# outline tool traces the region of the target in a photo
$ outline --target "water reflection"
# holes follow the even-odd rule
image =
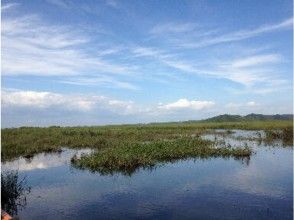
[[[242,162],[240,163],[248,166],[250,162],[250,156],[241,156],[221,155],[223,156],[215,155],[202,155],[195,157],[191,158],[179,159],[169,159],[165,161],[157,162],[156,164],[152,165],[143,165],[137,166],[137,165],[130,167],[126,168],[124,167],[120,168],[104,167],[83,167],[75,164],[76,157],[74,156],[71,160],[71,166],[76,169],[83,170],[88,170],[92,173],[98,173],[103,176],[105,175],[109,175],[111,176],[116,174],[120,174],[131,177],[133,175],[138,172],[145,171],[155,171],[157,168],[162,166],[167,163],[176,163],[182,161],[190,160],[194,161],[199,160],[206,160],[216,158],[221,158],[226,160],[231,159]]]
[[[28,162],[23,158],[3,164],[4,170],[19,169],[19,175],[27,177],[27,183],[31,188],[30,194],[26,194],[26,209],[18,209],[18,216],[22,219],[82,219],[86,213],[88,219],[238,219],[292,219],[293,199],[293,149],[280,147],[281,145],[274,147],[258,141],[259,136],[255,131],[251,133],[255,139],[246,139],[247,130],[242,137],[236,130],[227,135],[212,134],[210,138],[224,140],[226,145],[230,143],[232,147],[243,147],[246,142],[256,152],[249,158],[209,158],[195,158],[162,163],[150,168],[140,168],[130,173],[111,173],[111,175],[102,175],[98,173],[93,173],[88,170],[73,169],[69,160],[75,155],[79,156],[83,153],[91,153],[90,149],[82,150],[63,149],[60,154],[38,154]]]
[[[1,207],[7,212],[12,215],[17,215],[19,209],[24,208],[26,205],[26,197],[30,192],[31,188],[27,185],[26,178],[27,177],[20,178],[18,171],[4,171],[6,172],[1,173]]]
[[[79,157],[83,154],[89,154],[93,152],[93,150],[91,149],[76,149],[78,150],[63,148],[62,150],[58,152],[48,153],[41,153],[29,158],[24,157],[20,157],[19,159],[12,161],[7,161],[3,163],[2,164],[2,170],[11,170],[28,171],[38,169],[46,169],[54,167],[58,167],[65,164],[69,163],[71,158],[75,155]]]
[[[215,147],[234,147],[232,148],[244,147],[248,146],[254,149],[258,149],[256,148],[260,146],[275,147],[293,147],[291,143],[286,142],[282,139],[269,139],[267,136],[266,132],[262,131],[240,130],[237,129],[228,131],[223,129],[218,129],[216,130],[206,134],[202,135],[201,138],[215,142]]]

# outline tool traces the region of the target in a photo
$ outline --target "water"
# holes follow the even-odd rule
[[[227,136],[210,134],[203,137],[204,138],[221,140],[233,147],[239,147],[245,144],[253,148],[255,153],[247,160],[240,160],[219,158],[182,160],[172,163],[161,164],[152,170],[140,169],[130,176],[125,176],[121,174],[108,175],[104,176],[97,173],[92,173],[86,170],[78,170],[70,166],[70,159],[74,154],[91,153],[90,149],[78,150],[63,149],[62,153],[48,154],[40,154],[29,160],[21,159],[2,164],[2,170],[19,170],[19,177],[26,177],[26,184],[32,188],[26,196],[26,204],[19,208],[18,215],[21,219],[167,219],[292,219],[293,199],[293,172],[292,167],[293,147],[284,147],[278,142],[273,145],[266,145],[258,139],[259,135],[254,131],[245,131],[235,130],[233,134]],[[251,140],[243,140],[249,137]]]

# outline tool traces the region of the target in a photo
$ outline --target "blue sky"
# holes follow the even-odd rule
[[[261,113],[265,114],[292,113],[292,106],[293,28],[292,1],[249,1],[245,0],[211,1],[167,1],[103,0],[97,1],[36,0],[32,1],[2,1],[2,29],[2,127],[64,125],[90,125],[187,120],[200,119],[224,113],[235,114]]]

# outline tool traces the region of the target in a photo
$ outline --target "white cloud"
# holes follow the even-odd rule
[[[6,4],[2,4],[1,7],[1,12],[5,12],[5,11],[13,8],[18,6],[20,4],[16,3],[8,3]]]
[[[129,82],[131,76],[138,77],[142,73],[139,73],[139,66],[127,64],[118,61],[121,57],[118,59],[111,59],[111,55],[124,51],[125,53],[127,47],[123,48],[113,45],[109,48],[102,47],[99,51],[99,45],[95,43],[97,52],[88,52],[91,43],[91,38],[81,31],[78,31],[68,26],[58,26],[46,24],[37,16],[26,16],[14,18],[2,18],[2,73],[4,76],[11,75],[15,76],[20,75],[55,76],[64,77],[60,82],[71,84],[96,85],[126,89],[136,90],[138,87]],[[200,75],[208,77],[227,79],[247,86],[262,82],[272,82],[277,79],[271,76],[272,70],[262,66],[277,63],[282,60],[280,54],[261,54],[243,58],[238,58],[224,65],[215,64],[211,61],[210,67],[199,68],[199,64],[194,60],[184,60],[176,53],[170,53],[160,49],[144,47],[131,47],[130,51],[134,56],[131,57],[137,61],[138,58],[145,57],[153,59],[168,67],[187,73]],[[168,31],[166,32],[181,33],[197,27],[191,23],[168,23],[155,26],[152,32]],[[245,31],[235,32],[234,36],[245,35],[250,36],[254,33],[261,33],[286,28],[292,23],[291,19],[275,25],[264,26],[250,31],[250,33]],[[124,80],[115,78],[119,75],[126,77]],[[59,3],[64,1],[53,1]],[[70,81],[67,76],[71,76]],[[89,77],[88,81],[85,77]]]
[[[189,48],[198,48],[205,47],[217,44],[231,42],[238,41],[258,36],[259,35],[271,32],[278,31],[279,31],[292,28],[293,24],[293,18],[289,18],[279,23],[266,25],[253,29],[243,30],[235,32],[228,33],[223,35],[219,35],[215,37],[213,37],[207,38],[203,40],[199,40],[196,42],[185,42],[179,45],[180,47]]]
[[[265,84],[271,84],[280,79],[274,76],[275,74],[270,67],[274,64],[276,64],[282,61],[282,57],[278,54],[261,54],[249,56],[242,58],[233,59],[226,61],[221,61],[212,65],[212,67],[203,68],[199,68],[195,63],[184,61],[182,60],[174,54],[165,52],[165,51],[154,48],[136,47],[131,50],[135,55],[135,57],[148,57],[154,59],[167,66],[184,72],[185,73],[191,73],[204,76],[227,79],[247,86],[253,85],[257,83],[261,82]]]
[[[50,92],[28,91],[14,90],[8,89],[2,91],[2,104],[3,108],[19,108],[42,109],[62,109],[66,111],[75,111],[90,112],[96,109],[103,109],[120,115],[131,114],[138,113],[136,112],[140,110],[135,107],[134,102],[128,101],[123,101],[109,98],[104,96],[90,95],[68,95]]]
[[[34,126],[65,125],[69,126],[76,125],[91,125],[121,123],[131,123],[156,122],[201,119],[227,113],[232,114],[247,114],[252,112],[269,114],[278,113],[287,113],[293,106],[276,106],[271,103],[258,103],[253,100],[246,102],[235,103],[233,102],[226,105],[217,105],[214,101],[206,100],[193,100],[185,98],[169,103],[163,103],[144,105],[130,101],[126,101],[103,96],[84,94],[64,94],[41,91],[27,91],[11,89],[4,89],[2,92],[2,127],[21,126]]]
[[[74,85],[83,86],[101,86],[111,88],[117,88],[131,90],[139,90],[139,88],[135,85],[131,83],[123,81],[117,80],[115,78],[107,76],[101,76],[97,77],[77,77],[71,78],[73,77],[67,78],[60,80],[55,81],[58,83]]]
[[[158,108],[160,109],[169,110],[177,110],[186,109],[197,110],[201,110],[213,107],[216,104],[212,101],[200,101],[194,100],[188,101],[190,100],[183,98],[185,99],[179,99],[178,101],[171,103],[163,105],[164,104],[159,104]]]
[[[238,68],[243,67],[249,67],[264,64],[269,64],[281,62],[282,58],[280,55],[276,54],[268,54],[264,55],[259,55],[248,57],[244,59],[236,60],[232,63],[232,67]]]
[[[163,104],[161,103],[157,104],[144,105],[128,101],[120,100],[104,96],[76,94],[64,94],[41,91],[28,91],[12,89],[2,89],[2,101],[3,127],[31,125],[36,126],[40,126],[56,124],[63,125],[82,125],[86,124],[91,125],[104,123],[105,124],[117,123],[144,122],[186,120],[195,119],[194,113],[197,112],[197,118],[207,114],[209,112],[204,110],[212,111],[215,104],[213,101],[206,101],[182,99],[171,103]]]
[[[184,98],[172,103],[164,104],[161,103],[154,107],[150,106],[146,108],[140,107],[131,101],[125,101],[114,99],[109,98],[104,96],[71,94],[69,95],[57,93],[40,91],[27,91],[11,89],[4,89],[2,92],[2,102],[3,108],[17,107],[20,108],[45,109],[56,108],[62,109],[68,111],[79,111],[88,112],[95,111],[95,109],[102,109],[119,114],[123,115],[143,113],[152,114],[161,109],[163,114],[165,110],[200,110],[212,108],[215,104],[213,101],[209,101],[189,100]]]
[[[197,72],[197,69],[192,64],[181,61],[178,57],[173,54],[166,53],[165,51],[156,49],[157,48],[140,47],[136,47],[131,50],[135,55],[135,57],[149,57],[155,59],[164,64],[167,66],[183,71],[188,72]]]
[[[250,56],[234,58],[224,61],[225,60],[216,62],[214,69],[210,70],[211,73],[207,73],[213,75],[216,77],[225,78],[230,80],[244,85],[249,88],[253,88],[254,86],[259,85],[259,90],[268,88],[274,85],[278,86],[278,84],[281,86],[280,82],[283,82],[283,85],[285,85],[285,80],[281,78],[281,74],[282,75],[276,67],[279,64],[284,61],[280,54],[268,54],[254,54]]]
[[[246,86],[248,87],[236,89],[237,88],[226,88],[226,89],[230,94],[237,95],[242,95],[251,94],[264,95],[266,96],[270,94],[271,93],[277,93],[282,92],[289,91],[289,95],[291,93],[293,88],[292,87],[291,82],[289,82],[289,80],[278,79],[274,78],[272,80],[268,80],[260,85],[261,84]]]
[[[46,24],[37,16],[26,16],[15,18],[2,18],[2,75],[27,75],[50,76],[79,75],[93,73],[98,74],[102,73],[113,74],[132,74],[138,69],[134,66],[119,64],[101,58],[110,53],[117,52],[111,48],[105,49],[108,53],[92,54],[86,52],[87,44],[90,43],[90,38],[85,34],[69,26],[57,26]]]
[[[93,149],[82,149],[76,150],[64,148],[61,153],[62,157],[59,153],[53,154],[48,158],[49,157],[45,154],[47,153],[42,153],[36,154],[28,163],[27,159],[21,157],[17,160],[11,161],[7,161],[3,163],[1,169],[4,170],[10,170],[29,171],[39,169],[46,169],[61,166],[68,162],[74,155],[77,155],[79,158],[81,155],[93,153]]]
[[[256,106],[257,105],[254,101],[250,101],[245,104],[248,106]]]

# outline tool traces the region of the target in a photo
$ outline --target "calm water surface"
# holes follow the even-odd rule
[[[77,150],[63,149],[62,153],[46,154],[39,154],[30,160],[22,158],[2,164],[2,171],[11,170],[19,170],[19,177],[26,177],[26,184],[32,189],[26,196],[26,203],[23,208],[19,207],[18,216],[22,219],[292,219],[293,201],[293,170],[292,166],[293,152],[293,147],[282,147],[280,141],[268,146],[257,138],[263,136],[263,132],[234,130],[235,132],[227,137],[220,135],[204,135],[203,138],[216,140],[220,141],[218,147],[229,144],[233,147],[241,147],[246,144],[256,152],[248,159],[240,160],[219,158],[203,159],[191,159],[162,164],[151,170],[140,169],[130,176],[125,176],[121,174],[108,175],[104,176],[97,173],[92,173],[86,170],[78,170],[70,166],[70,159],[74,154],[91,153],[90,149]],[[256,137],[256,140],[243,140],[249,137]]]

